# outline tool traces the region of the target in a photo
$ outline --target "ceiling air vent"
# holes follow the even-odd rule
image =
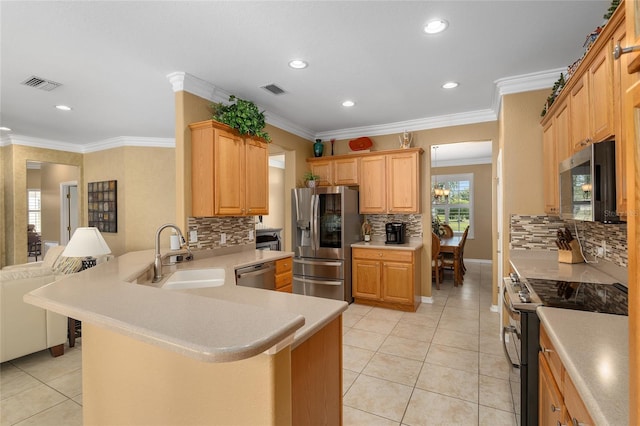
[[[281,88],[274,84],[270,84],[260,87],[270,92],[275,95],[279,95],[285,93],[285,91]]]
[[[31,87],[46,91],[51,91],[62,85],[56,82],[35,76],[31,76],[21,83],[22,84]]]

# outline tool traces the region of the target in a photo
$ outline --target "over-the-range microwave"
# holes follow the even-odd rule
[[[560,218],[588,221],[596,221],[604,223],[619,223],[619,217],[616,211],[615,150],[615,141],[605,141],[598,143],[591,144],[559,164]]]

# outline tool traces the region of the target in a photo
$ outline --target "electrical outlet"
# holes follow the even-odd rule
[[[597,247],[597,249],[596,256],[599,257],[603,258],[605,253],[605,251],[603,247]]]
[[[220,244],[226,244],[226,233],[221,233],[220,236]]]
[[[191,230],[189,233],[189,241],[192,242],[197,242],[198,240],[197,231],[195,230]]]
[[[249,234],[248,236],[250,241],[253,241],[254,239],[254,232],[253,230],[249,230]]]

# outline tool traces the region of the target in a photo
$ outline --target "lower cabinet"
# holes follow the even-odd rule
[[[559,424],[590,425],[595,425],[582,400],[569,375],[562,363],[555,348],[551,342],[542,323],[540,329],[539,375],[539,425],[551,425],[555,426]]]
[[[415,311],[420,303],[420,251],[368,248],[352,248],[352,292],[356,303],[372,305],[407,311]]]
[[[275,260],[275,285],[276,291],[292,293],[292,257],[281,259]]]

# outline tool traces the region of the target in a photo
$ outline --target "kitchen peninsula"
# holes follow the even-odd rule
[[[292,256],[285,252],[246,250],[230,254],[213,256],[211,251],[194,252],[195,260],[164,268],[165,280],[177,269],[224,268],[226,282],[218,287],[179,290],[161,289],[164,280],[157,284],[151,283],[153,250],[129,253],[31,292],[24,297],[26,302],[82,321],[83,415],[85,424],[284,424],[307,423],[312,419],[338,425],[342,416],[342,340],[342,313],[347,307],[346,302],[244,287],[235,286],[235,268]]]

